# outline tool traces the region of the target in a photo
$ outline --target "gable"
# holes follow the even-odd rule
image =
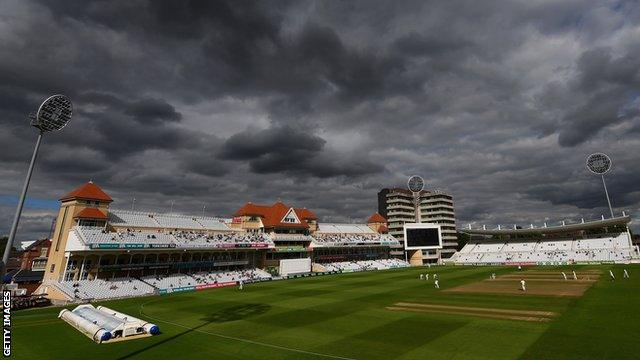
[[[290,207],[279,201],[270,206],[266,205],[257,205],[250,203],[245,204],[244,206],[234,213],[234,216],[257,216],[261,218],[262,223],[265,228],[271,228],[276,227],[294,229],[308,229],[309,227],[306,219],[311,219],[315,220],[317,216],[307,209],[298,209]]]
[[[282,223],[293,223],[297,224],[301,223],[301,222],[296,213],[294,209],[295,208],[290,208],[283,218],[279,221]]]

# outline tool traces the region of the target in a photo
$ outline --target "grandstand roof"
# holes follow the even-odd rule
[[[318,233],[337,234],[375,234],[375,232],[366,224],[338,223],[320,223],[318,226]]]
[[[377,212],[368,218],[367,223],[386,223],[387,221],[384,217]]]
[[[95,219],[107,219],[107,215],[105,214],[100,210],[96,208],[85,208],[76,215],[75,214],[74,218]]]
[[[178,214],[158,213],[114,209],[110,209],[109,214],[109,220],[110,224],[119,227],[136,228],[179,229],[194,230],[232,231],[222,219],[213,217],[207,217]]]
[[[265,228],[273,227],[292,228],[310,228],[306,220],[316,220],[317,218],[313,212],[305,208],[293,208],[294,211],[300,222],[296,223],[282,222],[283,219],[288,212],[292,208],[279,201],[270,206],[266,205],[257,205],[250,203],[246,204],[234,213],[234,216],[258,216],[262,218],[262,221]]]
[[[12,280],[17,283],[30,282],[35,282],[42,281],[44,275],[44,271],[35,271],[27,269],[20,269],[12,275]]]
[[[631,220],[630,216],[619,217],[578,223],[555,226],[534,228],[510,229],[506,228],[500,229],[460,229],[460,231],[471,235],[508,235],[531,234],[542,234],[559,233],[577,231],[616,225],[627,225]]]
[[[108,195],[98,186],[91,181],[89,181],[59,199],[61,201],[65,201],[77,199],[96,200],[106,202],[113,202],[112,198]]]

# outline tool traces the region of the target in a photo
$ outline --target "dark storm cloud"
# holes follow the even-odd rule
[[[288,126],[282,126],[261,130],[249,129],[232,136],[224,143],[218,156],[222,159],[231,160],[247,160],[252,172],[260,174],[277,173],[289,173],[304,176],[313,176],[321,178],[327,178],[337,176],[348,176],[353,177],[380,172],[384,170],[382,166],[372,163],[366,158],[360,159],[351,157],[340,159],[345,155],[333,154],[327,154],[324,150],[326,141],[320,137]]]
[[[181,114],[175,111],[174,107],[169,104],[165,101],[161,99],[144,99],[131,104],[129,106],[125,111],[126,114],[133,116],[133,118],[142,123],[151,123],[152,125],[158,122],[169,121],[177,122],[182,118]]]
[[[4,131],[0,132],[0,195],[17,195],[36,135],[26,118],[49,93],[66,93],[75,103],[74,119],[63,131],[46,136],[29,195],[50,200],[92,178],[115,198],[114,207],[128,208],[135,196],[137,207],[167,211],[173,201],[175,211],[199,213],[204,205],[212,214],[229,215],[245,201],[272,203],[277,197],[295,205],[313,208],[320,216],[332,221],[359,220],[375,211],[375,195],[381,186],[402,185],[409,174],[423,174],[429,185],[451,192],[457,201],[459,223],[537,222],[560,218],[598,216],[604,209],[598,180],[584,172],[584,157],[595,150],[610,153],[616,165],[608,177],[616,210],[640,211],[637,172],[640,93],[640,42],[637,37],[640,8],[634,1],[602,6],[580,1],[517,2],[497,1],[286,1],[282,2],[117,0],[111,1],[6,1],[0,4],[0,117]],[[21,233],[25,239],[47,233],[53,212],[32,211]],[[0,233],[7,232],[10,209],[0,207]]]
[[[310,157],[321,151],[325,145],[325,141],[320,137],[296,130],[288,126],[253,131],[250,129],[232,136],[226,141],[219,156],[224,159],[239,160],[251,160],[259,158],[263,156],[285,157],[290,156],[293,162],[304,160],[305,157]]]
[[[88,166],[95,169],[106,166],[107,162],[150,149],[158,149],[175,150],[201,147],[199,135],[193,131],[177,126],[183,116],[175,108],[163,99],[144,98],[131,102],[109,94],[93,92],[76,96],[74,119],[65,130],[50,140],[58,144],[69,144],[78,149],[80,154],[72,152],[72,148],[66,147],[61,152],[72,153],[72,158],[78,160],[80,167],[83,162]],[[65,156],[58,154],[57,160],[50,166],[60,166]],[[69,168],[77,161],[67,161]],[[59,172],[65,172],[70,169],[63,167]],[[79,156],[83,156],[88,161],[80,161]]]
[[[412,56],[420,57],[423,56],[436,56],[440,57],[447,54],[464,48],[473,44],[463,39],[456,39],[450,36],[446,37],[442,37],[440,33],[436,37],[434,34],[423,36],[416,33],[412,33],[399,38],[395,41],[394,46],[399,52]]]
[[[636,47],[630,50],[622,56],[614,57],[612,48],[605,47],[598,47],[584,52],[577,61],[578,75],[571,89],[585,96],[575,110],[571,111],[565,116],[560,133],[559,141],[562,146],[574,146],[587,140],[603,128],[638,117],[638,108],[629,109],[625,108],[631,96],[637,96],[640,88],[640,48]]]

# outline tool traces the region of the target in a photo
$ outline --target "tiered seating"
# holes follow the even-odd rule
[[[476,263],[481,262],[481,260],[485,254],[483,253],[479,253],[467,251],[468,252],[464,253],[462,251],[457,253],[452,256],[451,260],[455,260],[456,262],[463,263]],[[466,246],[461,250],[465,250]],[[475,243],[471,245],[475,246]]]
[[[294,241],[309,242],[313,241],[313,237],[309,236],[310,235],[298,234],[284,234],[277,233],[273,234],[269,234],[269,237],[274,241]]]
[[[73,229],[86,244],[113,243],[129,243],[152,244],[174,244],[174,237],[170,235],[151,231],[135,231],[113,232],[108,232],[102,228],[90,227],[82,227],[78,226]]]
[[[172,274],[168,275],[147,276],[140,278],[145,282],[159,289],[163,289],[183,287],[188,286],[195,286],[196,282],[194,278],[188,275],[184,274]]]
[[[151,286],[139,280],[131,278],[119,278],[121,279],[105,280],[100,279],[92,280],[70,281],[61,282],[57,285],[61,290],[75,300],[106,299],[141,296],[154,294],[154,288]]]
[[[604,235],[586,239],[579,239],[573,240],[564,238],[552,239],[533,239],[527,242],[520,240],[516,242],[499,243],[501,242],[484,243],[470,242],[459,252],[454,255],[450,260],[456,263],[498,263],[521,262],[555,262],[578,261],[623,261],[631,259],[635,254],[636,250],[630,247],[628,236],[624,233],[613,236]]]
[[[151,214],[147,213],[137,212],[122,210],[109,210],[109,221],[112,225],[117,226],[145,227],[154,228],[159,227],[158,221],[155,221]]]
[[[407,267],[410,265],[408,263],[402,260],[396,259],[380,259],[378,260],[374,260],[360,261],[357,263],[364,265],[369,268],[373,269],[382,270],[394,268]]]
[[[505,244],[504,242],[501,242],[497,243],[477,243],[473,251],[476,253],[481,253],[498,252]]]
[[[468,243],[469,246],[465,246],[457,253],[461,254],[465,254],[473,252],[474,249],[477,245],[477,243]]]
[[[598,249],[609,248],[613,248],[613,238],[606,237],[608,238],[591,239],[585,240],[579,240],[575,241],[574,249],[579,250]]]
[[[223,220],[219,219],[220,218],[202,217],[196,217],[195,220],[196,221],[204,228],[208,230],[215,230],[226,231],[230,230],[230,229]]]
[[[173,235],[178,246],[179,247],[196,248],[219,247],[225,247],[225,245],[232,245],[241,244],[250,245],[261,244],[265,246],[274,246],[273,241],[268,236],[261,234],[239,233],[234,233],[210,235],[190,232],[176,232],[171,235]]]
[[[325,264],[323,264],[328,271],[364,271],[365,267],[360,265],[355,262],[350,262],[346,261],[348,262],[337,262]]]
[[[550,251],[571,250],[573,241],[571,240],[552,240],[548,241],[540,241],[536,249],[538,251]]]
[[[393,268],[408,267],[408,263],[402,260],[396,259],[380,259],[378,260],[348,261],[342,262],[338,262],[319,264],[327,271],[336,271],[349,272],[373,270],[380,270]]]
[[[244,282],[261,281],[270,279],[273,277],[268,273],[259,269],[248,269],[248,270],[217,272],[199,272],[192,275],[198,284],[206,284],[228,282],[237,281],[241,280]]]
[[[145,245],[158,244],[170,245],[171,247],[186,248],[216,248],[235,247],[240,244],[248,246],[273,247],[274,243],[267,235],[261,234],[238,233],[232,232],[221,234],[210,235],[202,233],[184,231],[164,233],[153,231],[131,230],[116,232],[109,232],[101,228],[75,226],[74,231],[83,242],[88,245],[93,244],[141,244]]]
[[[176,215],[159,214],[155,214],[154,218],[159,224],[162,228],[179,229],[202,229],[203,227],[199,222],[195,221],[193,217]]]
[[[175,274],[165,275],[145,276],[140,279],[158,289],[172,289],[184,287],[221,283],[236,282],[241,280],[245,282],[261,281],[271,279],[271,275],[263,270],[257,269],[246,269],[246,270],[207,272],[200,272],[192,274]]]
[[[482,261],[488,263],[498,263],[505,262],[508,255],[508,253],[501,253],[487,252],[483,254],[482,255]]]
[[[320,223],[318,226],[318,232],[323,233],[363,234],[374,234],[377,233],[370,228],[370,227],[365,224],[353,224],[331,223]]]
[[[314,236],[314,243],[321,245],[341,246],[359,244],[377,244],[382,242],[389,243],[398,244],[398,241],[390,235],[374,233],[368,234],[360,233],[362,234],[344,233],[316,233]]]
[[[173,229],[192,230],[227,231],[231,230],[223,220],[218,218],[197,216],[191,216],[176,214],[162,214],[145,212],[121,210],[109,210],[109,223],[115,227],[138,228]]]
[[[211,272],[201,272],[193,274],[177,274],[144,276],[140,279],[130,278],[118,278],[110,280],[97,279],[93,280],[69,281],[57,283],[57,287],[71,298],[75,300],[98,300],[151,295],[155,293],[157,289],[172,289],[193,286],[229,282],[235,282],[241,280],[245,282],[264,281],[272,278],[270,274],[260,269],[244,269],[246,270]]]
[[[630,247],[628,236],[625,235],[627,234],[621,234],[613,238],[614,247],[618,249],[625,249]]]
[[[505,244],[504,248],[502,248],[503,253],[504,252],[521,252],[532,251],[536,248],[537,244],[537,242],[533,241],[535,242],[515,242],[511,243],[511,242]]]

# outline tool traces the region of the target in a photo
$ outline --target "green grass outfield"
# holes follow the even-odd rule
[[[13,313],[12,357],[19,359],[273,359],[530,359],[640,359],[640,320],[638,315],[640,302],[640,266],[627,266],[632,279],[621,280],[622,266],[599,266],[603,273],[601,278],[582,298],[444,293],[417,279],[420,272],[438,272],[442,289],[487,278],[492,271],[501,274],[518,271],[511,268],[473,267],[418,268],[345,274],[246,285],[244,291],[231,288],[106,302],[102,304],[125,313],[150,320],[160,326],[162,334],[149,338],[99,345],[56,317],[61,308],[27,310]],[[465,306],[556,311],[562,315],[548,323],[541,323],[481,318],[457,315],[392,311],[384,308],[398,301],[421,302]],[[611,267],[620,278],[611,283],[606,272]],[[562,271],[559,267],[542,268]]]

